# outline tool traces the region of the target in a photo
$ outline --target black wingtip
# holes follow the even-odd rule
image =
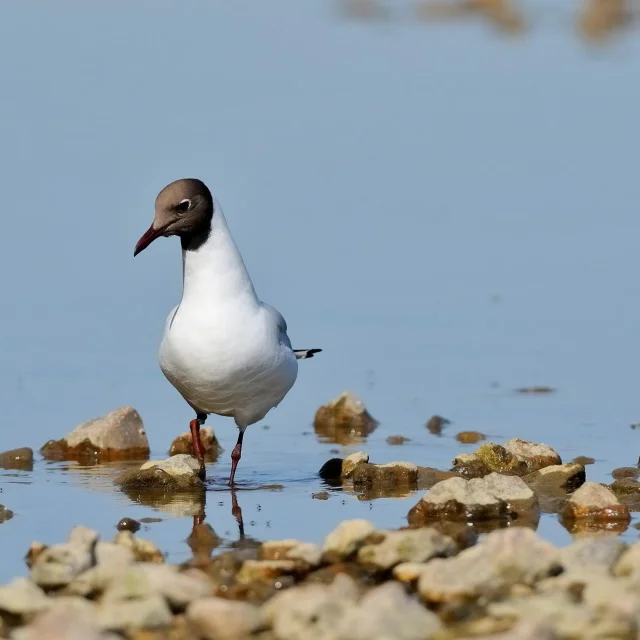
[[[294,350],[297,359],[306,359],[311,358],[317,353],[322,352],[322,349],[305,349],[301,350]]]

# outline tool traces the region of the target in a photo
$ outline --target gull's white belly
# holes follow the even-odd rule
[[[198,411],[234,417],[239,426],[247,426],[263,418],[267,412],[278,404],[292,387],[297,377],[297,361],[291,347],[279,339],[278,331],[262,311],[249,317],[234,317],[232,313],[226,318],[212,322],[210,314],[194,313],[182,306],[174,317],[174,311],[169,316],[160,350],[160,365],[164,374],[190,405]]]

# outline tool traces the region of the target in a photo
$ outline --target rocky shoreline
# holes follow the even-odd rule
[[[628,528],[632,511],[640,510],[640,467],[616,468],[610,485],[587,481],[586,466],[594,460],[585,457],[565,463],[552,447],[515,438],[502,445],[485,441],[475,451],[458,455],[446,471],[406,462],[374,463],[364,451],[329,460],[318,473],[328,487],[339,487],[364,499],[410,495],[424,491],[407,513],[407,526],[394,530],[379,530],[369,520],[345,520],[318,545],[293,539],[260,542],[244,537],[228,551],[214,553],[221,540],[204,520],[201,506],[207,487],[190,452],[188,435],[175,440],[168,459],[138,462],[116,479],[116,487],[125,492],[192,496],[194,524],[188,543],[194,555],[182,564],[168,564],[162,550],[135,534],[141,525],[128,517],[120,522],[114,540],[102,541],[97,532],[80,526],[72,530],[67,541],[55,545],[33,542],[25,555],[29,574],[0,587],[0,637],[15,640],[240,640],[246,638],[265,640],[452,640],[456,638],[519,640],[640,638],[640,543],[624,543],[617,535]],[[126,408],[80,426],[66,438],[44,446],[43,455],[77,457],[95,462],[130,457],[130,452],[117,448],[133,439],[136,451],[149,450],[142,423],[134,409]],[[316,431],[339,441],[362,442],[377,423],[359,402],[345,394],[316,414]],[[573,536],[572,544],[559,549],[535,533],[542,513],[554,514]],[[1,465],[33,465],[33,453],[26,448],[0,454]],[[220,447],[212,431],[206,438],[210,460],[219,455]],[[12,511],[1,507],[0,518],[9,519]],[[321,491],[311,497],[325,500],[330,494]]]

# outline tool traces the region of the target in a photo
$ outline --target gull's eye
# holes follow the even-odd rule
[[[174,208],[180,213],[184,213],[188,211],[191,207],[191,200],[189,199],[184,199]]]

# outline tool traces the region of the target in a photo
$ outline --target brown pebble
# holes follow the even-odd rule
[[[555,392],[555,389],[547,386],[533,386],[531,387],[522,387],[515,390],[516,393],[523,394],[546,394]]]
[[[572,462],[583,465],[583,466],[593,464],[597,461],[593,458],[588,456],[576,456],[572,461]]]
[[[313,493],[312,496],[313,499],[322,500],[328,500],[330,496],[328,492],[324,491],[323,492]]]
[[[119,531],[130,531],[135,534],[141,527],[140,522],[136,520],[131,518],[125,517],[120,520],[116,526]]]
[[[387,444],[392,445],[401,445],[408,441],[410,441],[410,439],[404,436],[400,435],[394,435],[393,436],[389,436],[386,440]]]
[[[437,415],[433,415],[426,423],[427,429],[434,435],[441,435],[442,430],[445,425],[451,424],[451,421],[441,416]]]
[[[455,436],[458,441],[464,444],[474,444],[482,440],[486,439],[485,435],[479,432],[473,431],[462,431]]]

